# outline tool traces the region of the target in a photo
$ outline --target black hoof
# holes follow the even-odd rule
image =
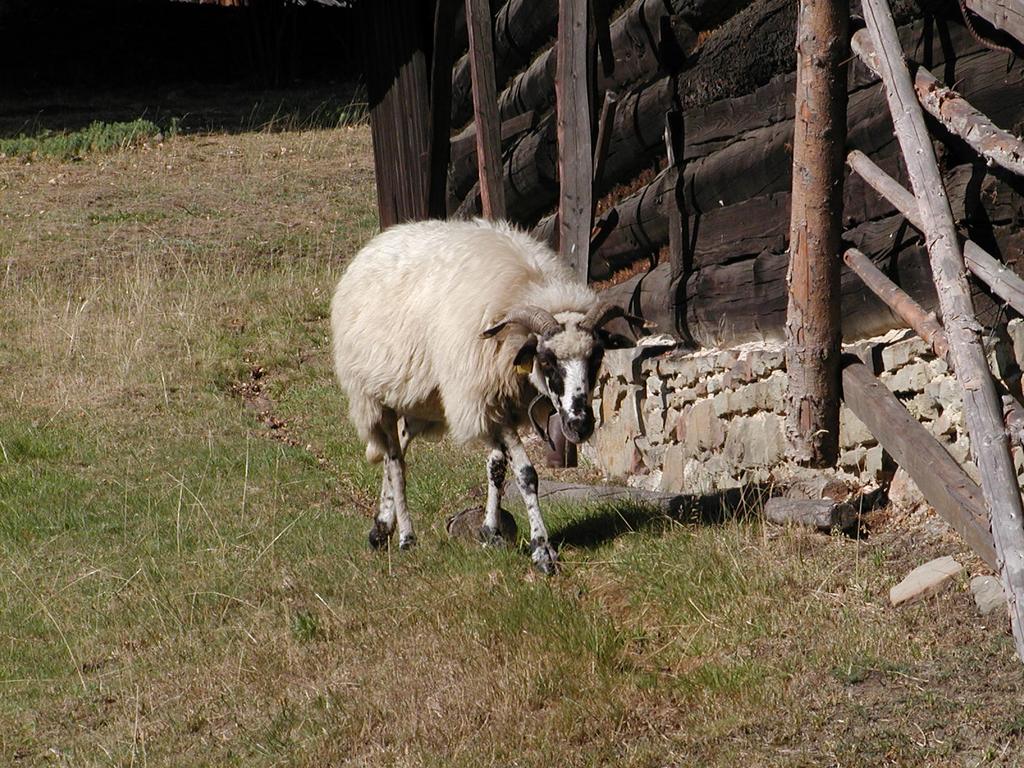
[[[369,545],[374,549],[378,549],[386,547],[393,531],[393,527],[390,527],[378,520],[375,520],[373,525],[370,530],[368,536]]]
[[[507,547],[508,543],[501,531],[485,524],[478,529],[478,538],[484,547],[503,549]]]
[[[417,541],[415,534],[411,533],[400,538],[399,549],[403,551],[411,550],[416,545]]]
[[[545,540],[535,539],[531,541],[530,548],[531,558],[535,568],[546,576],[552,576],[556,574],[558,570],[558,564],[557,553],[553,547]]]

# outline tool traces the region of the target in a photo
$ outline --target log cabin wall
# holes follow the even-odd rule
[[[614,88],[620,98],[602,178],[598,214],[618,219],[609,236],[591,255],[590,278],[616,284],[608,292],[669,331],[689,333],[700,345],[718,345],[756,339],[781,339],[785,316],[792,150],[796,4],[795,0],[634,0],[611,21],[611,38],[617,64],[611,77],[599,72],[597,104],[603,91]],[[495,56],[503,130],[504,183],[510,219],[552,239],[558,190],[554,101],[553,0],[530,3],[532,15],[516,0],[495,7]],[[1024,64],[1001,51],[987,48],[966,30],[958,3],[900,0],[893,4],[905,53],[958,91],[1001,126],[1018,134],[1024,122]],[[959,140],[938,129],[936,145],[961,229],[1019,272],[1024,214],[1022,181],[986,166]],[[856,177],[848,178],[844,196],[844,245],[860,248],[928,310],[937,305],[921,238],[889,204],[881,200]],[[668,295],[672,278],[667,260],[648,271],[645,265],[669,243],[667,200],[676,194],[673,173],[663,172],[665,112],[681,108],[684,125],[682,195],[688,212],[691,253],[683,288],[685,312],[677,328]],[[863,151],[890,173],[906,183],[880,83],[867,69],[853,60],[849,74],[848,148]],[[845,338],[861,338],[901,324],[851,273],[843,272],[842,311]],[[475,153],[460,151],[448,171],[449,213],[477,214]],[[474,126],[459,126],[467,115],[464,69],[457,62],[453,71],[453,146],[465,146]],[[976,299],[981,320],[994,323],[1003,309],[978,288]]]

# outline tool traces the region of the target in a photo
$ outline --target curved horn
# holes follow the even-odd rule
[[[636,326],[647,327],[646,321],[642,318],[629,314],[619,305],[603,300],[589,310],[579,324],[581,329],[591,332],[601,327],[612,320],[620,317],[624,319],[631,325]]]
[[[492,337],[502,330],[508,324],[518,324],[530,331],[544,337],[548,337],[561,330],[562,326],[548,311],[534,306],[513,307],[500,322],[484,331],[481,335],[482,339]]]

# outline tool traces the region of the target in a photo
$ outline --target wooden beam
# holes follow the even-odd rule
[[[597,138],[595,143],[593,172],[594,202],[596,206],[597,189],[601,188],[603,180],[603,174],[618,104],[618,95],[613,91],[605,91],[601,112],[598,123]]]
[[[839,253],[842,230],[843,162],[845,152],[847,91],[845,66],[849,9],[847,0],[800,0],[798,13],[796,99],[793,150],[793,177],[790,236],[789,293],[786,328],[788,386],[786,432],[794,459],[815,466],[831,466],[838,456],[840,323],[840,270]]]
[[[966,265],[974,275],[1019,313],[1024,315],[1024,280],[971,240],[964,240],[963,254]],[[916,200],[913,195],[860,151],[855,150],[848,155],[849,166],[874,189],[900,211],[915,228],[924,232],[924,226]]]
[[[954,90],[943,85],[922,65],[916,69],[914,80],[914,89],[922,106],[948,130],[963,140],[985,159],[1013,173],[1024,176],[1024,142],[1009,132],[1001,129]],[[878,57],[867,30],[860,30],[852,36],[851,48],[873,72],[878,73]]]
[[[693,260],[690,248],[689,220],[683,187],[679,180],[684,177],[685,129],[683,113],[676,109],[666,114],[665,140],[666,146],[667,170],[670,177],[667,183],[672,186],[672,194],[666,195],[665,200],[669,232],[669,260],[671,278],[669,300],[670,312],[673,322],[672,333],[690,345],[695,346],[686,324],[686,281],[692,269]]]
[[[470,124],[465,130],[450,140],[451,154],[452,163],[471,157],[475,160],[477,133],[475,124]],[[500,128],[500,139],[502,143],[536,126],[536,116],[534,112],[530,111],[502,122]]]
[[[428,214],[433,218],[445,218],[447,214],[446,186],[450,156],[450,148],[452,83],[451,74],[454,41],[453,36],[454,22],[458,0],[435,0],[435,8],[430,80],[430,103],[428,121],[429,159],[427,163],[429,177],[428,204]]]
[[[975,318],[964,264],[950,207],[944,190],[931,143],[886,0],[862,0],[865,20],[879,56],[880,73],[884,82],[895,129],[924,224],[943,321],[950,344],[953,367],[963,390],[964,411],[972,450],[981,476],[981,482],[989,512],[1001,579],[1007,596],[1017,655],[1024,661],[1024,514],[1018,482],[1002,420],[1001,410],[980,336],[982,329]]]
[[[488,219],[503,219],[506,215],[501,148],[496,89],[493,65],[493,34],[489,0],[466,0],[466,10],[475,122],[477,126],[477,155],[482,213]]]
[[[593,156],[591,144],[592,122],[588,76],[590,53],[588,49],[588,0],[559,0],[556,89],[559,187],[559,250],[565,261],[572,268],[580,282],[586,283],[588,275],[593,186]]]
[[[893,312],[920,336],[933,350],[937,357],[946,360],[949,348],[945,333],[941,325],[932,312],[927,312],[905,292],[876,267],[870,259],[857,249],[851,248],[846,250],[843,257],[845,262],[871,290],[891,308]]]
[[[982,17],[997,29],[1005,32],[1024,44],[1024,4],[1018,0],[965,0],[966,8]]]
[[[842,370],[843,400],[856,417],[862,421],[899,466],[904,468],[920,489],[925,498],[941,517],[949,523],[987,564],[994,567],[997,561],[984,500],[980,489],[933,436],[913,417],[885,385],[880,382],[862,362],[852,356],[845,359]]]

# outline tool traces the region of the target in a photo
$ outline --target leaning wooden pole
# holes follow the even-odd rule
[[[476,125],[477,157],[482,212],[485,217],[491,219],[503,219],[506,213],[500,134],[501,128],[498,113],[493,58],[493,34],[489,0],[466,0],[466,14],[469,42],[469,55],[472,80],[472,92]]]
[[[963,247],[963,254],[967,268],[995,294],[1005,301],[1019,313],[1024,314],[1024,280],[973,241],[965,240]],[[900,211],[915,228],[924,232],[922,220],[914,195],[903,187],[899,182],[890,176],[859,150],[853,150],[848,157],[848,163],[871,187]]]
[[[848,267],[864,282],[866,286],[927,343],[938,357],[949,362],[949,346],[945,331],[932,312],[927,312],[917,302],[879,270],[869,258],[857,249],[851,248],[844,253],[843,258]],[[994,384],[1002,403],[1004,423],[1011,443],[1024,446],[1024,406],[1006,388],[1001,382],[995,379]]]
[[[1007,597],[1017,654],[1024,661],[1024,516],[1019,486],[1001,416],[1001,410],[981,340],[981,327],[975,318],[964,264],[949,203],[944,190],[931,143],[886,0],[863,0],[862,6],[867,27],[878,52],[880,73],[883,79],[895,129],[921,215],[954,370],[963,390],[963,402],[971,447],[977,464],[990,516],[1000,575]]]
[[[793,155],[793,179],[788,280],[789,292],[786,327],[787,345],[786,361],[789,380],[786,431],[795,459],[816,466],[833,465],[838,455],[840,327],[840,251],[847,94],[845,67],[849,6],[847,0],[800,0],[797,28],[797,76]]]

